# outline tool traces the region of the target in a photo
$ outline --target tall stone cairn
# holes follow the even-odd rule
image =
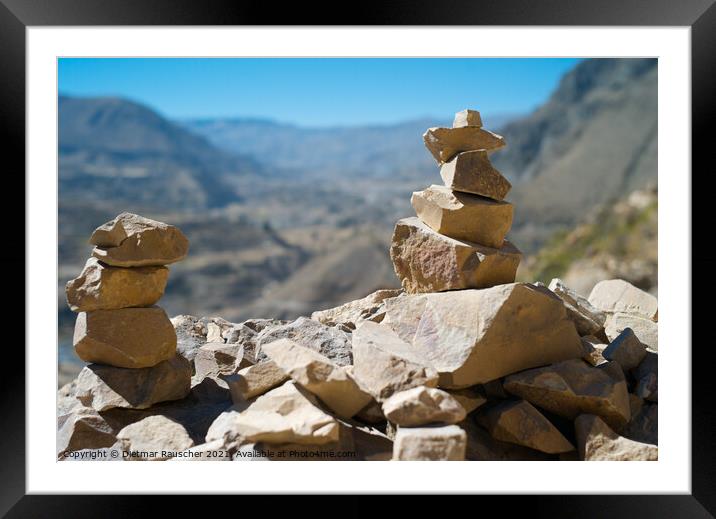
[[[464,110],[456,114],[452,128],[428,128],[423,137],[426,146],[440,166],[440,172],[444,185],[433,185],[412,194],[411,203],[418,216],[399,220],[394,231],[390,252],[395,271],[407,293],[439,292],[449,290],[490,287],[514,282],[522,253],[505,238],[512,225],[513,205],[503,199],[512,186],[501,173],[491,165],[488,154],[505,146],[503,137],[483,129],[479,111]]]

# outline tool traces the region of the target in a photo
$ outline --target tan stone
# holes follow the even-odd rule
[[[604,349],[603,354],[604,358],[611,361],[616,361],[622,368],[626,372],[637,367],[645,357],[647,353],[645,346],[640,342],[634,333],[630,328],[626,328]]]
[[[319,353],[311,349],[303,347],[288,339],[280,340],[264,345],[263,350],[276,365],[289,375],[295,382],[318,397],[324,403],[339,416],[349,419],[370,403],[372,397],[361,389],[348,372]]]
[[[384,401],[382,405],[383,413],[389,421],[400,426],[413,427],[436,423],[452,424],[459,422],[465,418],[466,412],[460,403],[448,393],[439,389],[421,386],[396,393]]]
[[[232,397],[232,401],[237,404],[263,394],[272,389],[282,384],[290,378],[275,362],[269,360],[241,369],[238,373],[224,377],[224,379],[227,383]]]
[[[407,428],[400,427],[396,433],[393,448],[393,460],[404,461],[461,461],[465,459],[466,441],[466,432],[456,425],[447,425],[449,426],[435,427]]]
[[[242,412],[230,411],[219,416],[211,426],[206,436],[206,442],[222,439],[228,442],[246,443],[261,442],[272,444],[292,443],[314,445],[320,445],[338,441],[339,437],[339,424],[336,419],[321,410],[315,397],[305,390],[300,388],[291,380],[259,397]]]
[[[478,389],[478,386],[473,387],[447,391],[465,410],[467,415],[487,402],[487,400],[484,389]]]
[[[162,415],[148,417],[125,427],[117,434],[117,438],[122,442],[122,450],[131,454],[125,459],[135,461],[158,461],[170,459],[174,453],[181,452],[194,446],[194,442],[189,436],[185,428],[180,424]]]
[[[120,267],[128,267],[165,265],[182,260],[188,253],[189,243],[187,239],[177,227],[153,220],[131,213],[122,213],[114,219],[104,224],[96,229],[89,240],[95,247],[92,252],[94,257],[107,264]]]
[[[353,329],[362,322],[368,320],[375,322],[379,322],[383,319],[384,313],[384,309],[383,300],[397,296],[403,291],[399,289],[384,289],[376,291],[361,299],[349,302],[337,307],[313,312],[310,318],[328,326],[343,325]]]
[[[188,395],[191,389],[191,365],[182,355],[175,356],[152,367],[135,369],[121,368],[97,364],[91,364],[82,369],[77,379],[76,397],[84,405],[98,411],[102,411],[116,407],[138,409],[145,409],[159,402],[182,399]]]
[[[597,367],[590,366],[580,359],[572,359],[548,366],[510,375],[504,380],[504,386],[507,391],[526,400],[536,406],[565,418],[574,419],[581,414],[597,414],[618,430],[630,420],[630,406],[626,382],[620,367],[607,363]]]
[[[103,264],[95,258],[89,258],[86,263],[80,275],[67,283],[65,288],[68,305],[73,312],[81,312],[150,306],[156,303],[163,295],[169,272],[168,268],[162,266],[130,268],[112,267]]]
[[[112,446],[116,441],[115,435],[109,424],[92,408],[77,406],[68,413],[58,418],[57,446],[58,456],[84,449],[99,449]]]
[[[466,290],[426,295],[428,301],[414,337],[411,353],[417,361],[436,369],[440,376],[439,387],[457,389],[488,382],[517,371],[582,356],[582,348],[580,339],[560,300],[546,289],[523,283],[517,283],[480,290]]]
[[[631,328],[639,341],[651,350],[658,351],[658,323],[632,314],[622,313],[613,313],[608,316],[605,325],[605,331],[608,338],[613,342],[626,328]]]
[[[586,461],[658,461],[658,448],[654,445],[634,441],[621,436],[616,433],[598,416],[590,414],[582,414],[575,421],[575,428],[580,458]]]
[[[441,166],[440,174],[445,186],[451,190],[479,195],[500,201],[504,199],[511,188],[511,184],[490,162],[486,151],[466,151],[458,154],[455,158]]]
[[[453,191],[443,186],[433,185],[423,191],[413,192],[411,203],[421,221],[440,234],[459,240],[469,241],[498,249],[502,247],[504,239],[512,224],[513,210],[512,204],[470,194]]]
[[[482,128],[473,126],[466,126],[457,128],[446,128],[438,127],[430,128],[422,135],[425,145],[436,160],[440,164],[450,161],[455,155],[461,152],[478,150],[493,151],[506,146],[503,137]]]
[[[76,320],[73,340],[75,351],[82,360],[119,367],[138,368],[150,367],[173,357],[176,351],[176,334],[170,320],[162,308],[154,306],[146,308],[127,308],[115,310],[101,310],[79,313]]]
[[[453,128],[465,127],[466,126],[482,127],[482,122],[481,117],[479,112],[475,110],[466,109],[456,113],[454,119],[453,124]]]
[[[561,434],[557,428],[534,407],[524,399],[516,401],[506,401],[480,412],[477,418],[478,422],[486,428],[491,435],[495,439],[528,447],[545,453],[554,454],[566,452],[574,450],[574,446]]]
[[[354,363],[353,374],[357,382],[377,400],[382,401],[388,398],[394,393],[419,386],[426,386],[433,387],[437,385],[438,377],[437,372],[430,367],[422,364],[413,357],[411,346],[402,340],[387,326],[370,322],[364,322],[353,334],[353,349]]]
[[[400,219],[396,225],[390,250],[390,255],[396,274],[400,280],[404,289],[409,293],[433,292],[474,288],[483,288],[514,282],[518,266],[522,257],[521,252],[506,239],[502,248],[497,249],[470,242],[457,240],[437,233],[417,217]]]
[[[602,331],[606,320],[606,314],[593,306],[589,301],[567,286],[558,277],[551,280],[548,288],[564,301],[567,311],[568,317],[574,322],[580,336],[591,335],[597,335]]]
[[[590,335],[581,337],[581,340],[584,352],[582,359],[586,361],[593,366],[598,366],[608,361],[604,358],[603,353],[607,346],[601,339]]]
[[[242,364],[244,361],[243,350],[243,346],[239,344],[228,344],[221,342],[212,342],[204,345],[199,348],[194,359],[195,375],[198,380],[208,377],[214,378],[218,378],[223,375],[230,375],[238,372],[241,368],[248,367],[247,363]]]
[[[418,326],[423,313],[427,304],[428,298],[428,294],[407,294],[403,293],[401,296],[385,300],[385,316],[381,323],[391,328],[402,341],[412,344]]]
[[[516,444],[500,441],[492,437],[486,430],[479,426],[469,418],[458,424],[465,431],[467,436],[466,459],[473,461],[546,461],[553,460],[555,456]]]
[[[656,321],[658,310],[658,303],[657,298],[626,281],[618,279],[600,281],[593,288],[589,297],[589,302],[598,309],[610,313],[625,313]]]

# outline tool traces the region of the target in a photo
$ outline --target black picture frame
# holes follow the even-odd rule
[[[25,28],[33,26],[196,25],[429,25],[674,26],[691,27],[692,103],[692,179],[708,175],[711,127],[716,119],[716,7],[713,0],[504,0],[489,2],[474,0],[419,2],[404,0],[371,4],[326,5],[298,3],[238,2],[207,0],[0,0],[0,146],[7,166],[4,182],[17,182],[12,199],[25,192],[24,178],[19,172],[25,170]],[[706,342],[697,344],[694,335],[692,353],[692,494],[664,496],[535,496],[500,500],[501,515],[528,506],[530,517],[713,517],[716,513],[716,411],[711,400],[716,388],[711,370],[714,365],[714,347]],[[123,517],[165,512],[164,505],[150,506],[138,499],[121,496],[25,496],[25,453],[33,446],[25,444],[25,355],[16,337],[9,337],[20,327],[16,324],[6,337],[3,359],[6,365],[0,378],[0,514],[9,517]],[[19,236],[19,225],[13,225],[18,235],[11,245],[0,248],[0,262],[7,276],[7,292],[21,294],[19,269],[32,276],[25,266],[24,235]],[[692,279],[704,279],[699,285],[704,293],[710,288],[707,281],[716,265],[716,256],[703,243],[692,256]],[[706,213],[709,203],[698,204],[698,195],[705,197],[709,190],[692,190],[692,237],[702,236],[712,216]],[[351,515],[375,512],[365,499],[352,497],[342,502]],[[710,305],[700,305],[692,299],[692,323],[707,322]],[[25,312],[25,326],[33,326],[31,310]],[[12,298],[12,315],[17,315],[17,295]],[[423,507],[417,499],[412,506]],[[682,255],[692,251],[673,251]],[[172,502],[182,504],[175,496]]]

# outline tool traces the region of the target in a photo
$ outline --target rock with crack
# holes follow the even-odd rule
[[[111,310],[132,307],[144,307],[154,305],[162,296],[168,279],[169,269],[163,266],[129,268],[113,267],[103,264],[95,258],[89,258],[79,276],[67,283],[65,289],[68,305],[73,312],[89,312],[97,310]]]
[[[95,246],[92,252],[93,256],[106,264],[119,267],[157,266],[170,264],[181,260],[187,255],[189,247],[188,239],[184,235],[177,227],[153,220],[131,213],[122,213],[114,219],[97,228],[93,233],[89,242]]]
[[[160,461],[170,459],[174,453],[178,453],[193,447],[194,443],[182,425],[164,416],[158,415],[145,418],[122,429],[117,435],[122,444],[122,450],[129,454],[126,459],[132,461]]]
[[[658,320],[658,303],[657,298],[650,294],[621,279],[599,281],[593,288],[589,297],[589,302],[598,309],[608,313],[621,313],[633,315],[654,321]]]
[[[479,112],[475,110],[466,109],[456,113],[454,119],[452,127],[455,128],[470,126],[478,127],[482,127],[482,123],[481,116]]]
[[[632,374],[637,383],[635,390],[636,395],[646,400],[658,402],[658,354],[648,350],[646,355],[637,368],[632,371]]]
[[[634,333],[641,343],[652,350],[658,351],[658,323],[635,315],[624,313],[612,313],[607,319],[605,326],[605,331],[608,338],[613,341],[627,328],[631,328]]]
[[[383,300],[398,296],[402,291],[399,289],[384,289],[376,291],[361,299],[349,302],[337,307],[313,312],[310,318],[328,326],[344,325],[351,329],[355,329],[360,323],[367,320],[375,322],[379,322],[383,319],[384,313],[384,309]]]
[[[259,396],[282,384],[290,378],[287,373],[271,360],[269,360],[241,369],[235,374],[224,377],[224,381],[228,384],[232,400],[235,404],[239,404],[257,396]]]
[[[622,368],[626,372],[638,367],[647,354],[646,348],[639,340],[630,328],[625,328],[603,351],[603,355],[605,359],[612,361],[616,361]]]
[[[580,457],[584,461],[658,461],[658,448],[654,445],[634,441],[619,435],[610,428],[599,416],[588,414],[582,414],[575,421],[575,429]]]
[[[259,333],[255,340],[256,345],[259,352],[256,356],[258,363],[267,357],[261,351],[262,346],[280,339],[288,339],[292,340],[300,345],[314,350],[341,366],[346,366],[352,364],[351,341],[351,335],[336,327],[328,326],[306,317],[300,317],[294,321],[283,325],[267,327]]]
[[[282,339],[262,346],[263,350],[271,360],[298,384],[319,398],[322,402],[339,416],[345,418],[349,418],[353,416],[370,403],[372,397],[360,388],[348,371],[312,349],[301,346],[295,342],[287,339]]]
[[[630,419],[630,406],[626,382],[620,367],[614,363],[609,362],[598,367],[591,366],[580,359],[572,359],[544,367],[528,370],[508,376],[504,382],[504,389],[540,408],[566,418],[574,419],[581,414],[595,414],[600,416],[616,429],[623,427]]]
[[[99,449],[111,446],[117,441],[112,427],[93,409],[79,406],[73,409],[68,413],[58,418],[57,446],[58,456],[62,456],[68,453],[85,449]]]
[[[195,375],[198,380],[208,377],[219,379],[222,375],[230,375],[236,373],[241,369],[251,365],[244,360],[243,347],[239,344],[227,344],[222,342],[206,343],[198,349],[194,361]]]
[[[441,166],[440,174],[445,186],[454,191],[469,193],[486,197],[499,201],[503,200],[511,188],[511,184],[490,162],[486,150],[460,152],[455,158]]]
[[[115,310],[101,310],[79,313],[76,320],[73,341],[75,351],[80,358],[86,362],[91,362],[126,368],[144,368],[154,366],[173,357],[176,351],[177,340],[173,326],[162,308],[154,306],[146,308],[127,308]]]
[[[291,380],[259,397],[245,409],[240,412],[233,410],[228,411],[219,416],[211,426],[206,436],[206,442],[221,439],[228,444],[240,444],[260,442],[271,444],[294,443],[304,445],[321,445],[338,441],[339,437],[339,424],[336,419],[322,410],[312,394],[300,388]]]
[[[479,150],[493,151],[506,146],[503,137],[480,127],[472,126],[465,126],[456,128],[433,127],[428,129],[423,135],[425,145],[439,165],[449,162],[460,152]]]
[[[431,427],[409,428],[400,427],[396,433],[393,448],[393,460],[402,461],[461,461],[465,459],[466,441],[466,432],[456,425],[448,425],[439,427]]]
[[[413,356],[413,350],[411,346],[399,338],[393,330],[385,325],[369,322],[365,322],[353,333],[354,375],[357,382],[377,400],[382,402],[395,393],[419,386],[433,387],[437,385],[438,379],[437,372]]]
[[[115,407],[139,409],[145,409],[159,402],[183,399],[189,394],[191,387],[191,364],[178,354],[170,359],[148,368],[130,369],[97,364],[91,364],[82,369],[77,379],[76,398],[84,405],[100,412]]]
[[[390,255],[396,273],[404,289],[410,294],[474,288],[484,288],[514,282],[518,266],[522,257],[521,252],[506,239],[501,248],[494,248],[472,242],[458,240],[439,234],[416,217],[402,219],[397,222],[391,242]]]
[[[562,280],[557,277],[551,280],[548,288],[564,301],[569,318],[574,322],[580,336],[595,335],[602,333],[607,316],[604,312],[595,307],[585,298],[564,284]]]
[[[567,452],[574,450],[574,446],[560,433],[558,429],[533,406],[524,400],[502,402],[487,409],[481,410],[477,417],[478,423],[487,429],[493,438],[502,441],[517,444],[550,454],[555,454]]]
[[[412,193],[411,203],[419,219],[439,234],[456,239],[477,243],[490,247],[500,249],[503,245],[504,239],[512,224],[513,212],[512,204],[502,201],[496,201],[485,197],[453,191],[444,186],[432,185],[424,190]]]
[[[269,328],[282,326],[288,324],[290,321],[271,319],[252,319],[236,324],[227,330],[222,330],[222,336],[225,337],[227,343],[232,344],[236,343],[243,346],[244,356],[247,362],[256,363],[257,359],[258,349],[256,341],[260,333]]]
[[[466,411],[459,402],[448,393],[439,389],[421,386],[396,393],[382,403],[382,409],[384,414],[389,421],[400,426],[409,427],[414,427],[436,423],[452,424],[462,421],[466,415]]]

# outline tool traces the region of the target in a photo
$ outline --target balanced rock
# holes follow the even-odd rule
[[[625,425],[630,419],[630,406],[627,387],[621,368],[613,369],[610,362],[599,367],[592,367],[580,359],[572,359],[544,367],[529,370],[511,375],[505,378],[504,386],[507,391],[545,410],[566,418],[574,419],[581,414],[597,414],[617,429]]]
[[[512,187],[510,183],[490,162],[486,150],[460,152],[455,158],[441,166],[440,174],[445,186],[451,190],[483,196],[499,201],[503,200]]]
[[[99,449],[112,446],[116,441],[114,432],[109,424],[93,408],[78,406],[65,415],[61,416],[58,420],[57,444],[58,456],[62,456],[66,453],[86,449]]]
[[[404,461],[461,461],[465,459],[466,443],[466,432],[456,425],[446,425],[448,426],[436,427],[406,428],[400,427],[396,433],[393,448],[393,460]]]
[[[151,367],[174,356],[176,349],[176,335],[171,322],[162,308],[154,306],[146,308],[126,308],[114,310],[99,310],[79,313],[76,320],[73,340],[75,351],[83,361],[92,362],[127,368],[140,368]]]
[[[546,289],[523,283],[517,283],[480,290],[466,290],[425,295],[427,302],[414,336],[411,353],[421,364],[435,368],[440,376],[439,387],[457,389],[488,382],[517,371],[582,356],[582,348],[580,339],[572,322],[568,319],[563,303]]]
[[[465,126],[456,128],[448,128],[438,127],[430,128],[424,133],[423,138],[425,145],[439,164],[448,162],[459,152],[478,150],[492,151],[504,147],[505,143],[503,137],[480,127],[472,126]]]
[[[111,267],[102,263],[95,258],[89,258],[86,263],[80,275],[66,284],[66,294],[68,305],[73,312],[88,312],[96,310],[106,310],[150,306],[156,303],[163,295],[169,272],[167,268],[162,266],[133,268]]]
[[[230,375],[238,372],[241,368],[248,367],[248,363],[244,362],[243,347],[239,344],[228,344],[221,342],[211,342],[202,346],[198,349],[194,359],[195,375],[198,380],[208,377],[214,378],[218,378],[222,375]]]
[[[654,351],[658,351],[658,323],[654,321],[632,314],[618,312],[609,315],[606,321],[605,328],[606,336],[611,340],[615,340],[626,328],[631,328],[633,332],[642,344]]]
[[[92,253],[94,257],[107,264],[120,267],[132,267],[169,264],[182,260],[188,253],[189,243],[187,239],[177,227],[153,220],[131,213],[122,213],[114,219],[104,224],[96,229],[89,240],[95,247]]]
[[[421,386],[396,393],[383,402],[382,407],[385,417],[391,422],[400,426],[413,427],[436,423],[454,424],[463,420],[466,416],[466,412],[459,402],[448,393],[439,389]]]
[[[466,109],[456,113],[454,119],[452,127],[456,128],[468,126],[482,127],[482,123],[481,116],[479,112],[475,110]]]
[[[619,279],[600,281],[593,288],[589,297],[589,302],[598,309],[610,313],[625,313],[656,321],[658,312],[658,303],[657,298],[626,281]]]
[[[180,424],[162,415],[158,415],[145,418],[122,429],[117,435],[122,444],[122,451],[130,453],[128,460],[145,461],[157,461],[169,459],[173,453],[181,452],[194,446],[194,442],[189,436],[185,428]]]
[[[604,349],[603,354],[604,358],[611,361],[616,361],[622,368],[625,372],[637,368],[647,354],[646,348],[638,339],[630,328],[626,328]]]
[[[340,417],[350,418],[371,402],[372,397],[361,389],[347,371],[319,353],[309,348],[303,347],[288,339],[282,339],[262,346],[263,350],[273,362],[291,377],[298,384],[315,395]]]
[[[440,234],[453,238],[472,242],[498,249],[502,247],[504,239],[512,224],[513,206],[509,202],[491,200],[487,198],[465,193],[455,192],[444,186],[431,185],[428,189],[412,193],[411,203],[421,221]]]
[[[354,374],[356,381],[372,395],[377,401],[383,401],[395,393],[419,386],[426,386],[433,387],[437,385],[438,375],[436,371],[430,367],[423,364],[413,356],[413,349],[409,344],[400,339],[391,328],[377,323],[365,322],[353,334]]]
[[[658,461],[658,446],[634,441],[617,434],[598,416],[589,414],[579,415],[575,422],[575,428],[580,458],[586,461]]]
[[[516,401],[506,401],[480,412],[478,416],[478,422],[486,428],[494,439],[525,446],[545,453],[554,454],[572,451],[574,447],[559,431],[555,426],[534,407],[523,399]]]
[[[441,235],[416,217],[400,219],[396,224],[389,253],[396,273],[407,293],[433,292],[473,288],[484,288],[514,282],[518,266],[522,256],[519,250],[506,239],[501,248],[494,248]]]
[[[337,420],[320,409],[314,396],[305,390],[301,389],[291,380],[259,397],[242,412],[229,411],[218,417],[207,432],[206,441],[221,439],[242,444],[262,441],[271,444],[294,443],[304,445],[321,445],[337,441],[339,437],[339,424]]]
[[[241,369],[235,374],[224,377],[231,393],[232,401],[236,404],[246,401],[254,397],[261,395],[274,388],[282,384],[290,378],[285,371],[280,368],[275,362],[269,360]]]
[[[152,367],[135,369],[121,368],[97,364],[91,364],[83,368],[77,378],[76,397],[82,404],[98,411],[102,411],[116,407],[136,409],[145,409],[159,402],[182,399],[189,394],[191,387],[191,364],[179,354]]]
[[[603,329],[606,319],[606,314],[595,307],[585,298],[567,286],[558,277],[551,280],[548,288],[564,301],[569,318],[574,322],[580,336],[599,334]]]
[[[385,289],[376,291],[361,299],[349,302],[337,307],[313,312],[310,318],[328,326],[343,325],[351,329],[355,329],[361,322],[368,320],[376,322],[380,322],[384,315],[384,308],[383,301],[397,296],[402,292],[400,289]]]

